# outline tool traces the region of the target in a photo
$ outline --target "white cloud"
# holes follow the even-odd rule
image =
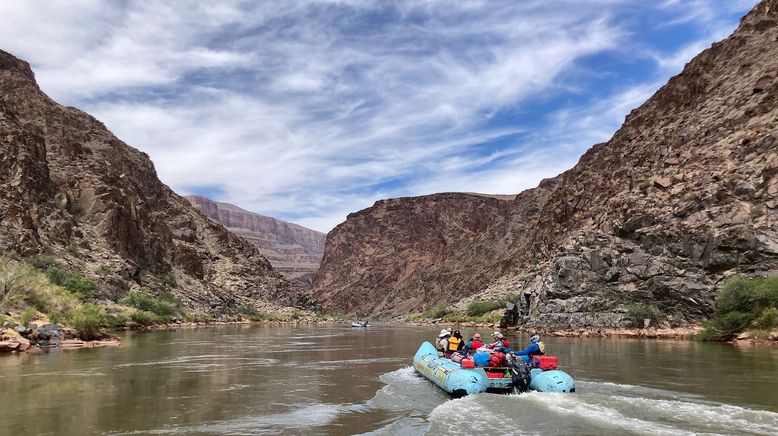
[[[79,106],[103,120],[120,138],[150,154],[163,181],[183,193],[206,186],[222,191],[219,199],[327,231],[347,215],[383,197],[458,190],[513,194],[571,166],[586,147],[611,135],[622,117],[695,53],[733,23],[721,21],[710,3],[697,0],[674,25],[697,21],[711,30],[673,54],[651,49],[642,55],[625,50],[625,40],[636,33],[614,17],[635,11],[635,4],[625,0],[568,1],[552,4],[542,1],[400,1],[389,3],[335,0],[283,2],[146,2],[52,1],[44,9],[32,2],[0,2],[0,16],[7,17],[0,29],[0,47],[30,61],[44,90],[64,104]],[[657,64],[658,75],[645,83],[619,85],[607,94],[572,80],[559,84],[560,76],[571,77],[583,58],[618,50],[634,58],[649,57]],[[523,123],[494,125],[492,121],[515,108],[531,113],[534,102],[566,93],[598,95],[591,107],[564,106],[540,125]],[[483,145],[509,137],[518,138],[498,150],[484,151]],[[668,12],[686,8],[679,2],[667,1],[657,7]]]

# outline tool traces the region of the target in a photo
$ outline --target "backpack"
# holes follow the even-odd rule
[[[475,363],[476,366],[482,366],[480,367],[489,366],[490,358],[490,354],[485,352],[478,352],[474,354],[473,359]]]

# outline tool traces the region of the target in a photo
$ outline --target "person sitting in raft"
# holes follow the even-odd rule
[[[475,333],[465,346],[464,351],[464,355],[469,355],[476,352],[480,348],[484,346],[484,343],[482,342],[480,333]]]
[[[448,330],[442,329],[439,334],[435,342],[436,343],[436,347],[438,351],[440,356],[443,356],[448,348],[448,344],[449,334]]]
[[[448,344],[447,348],[445,352],[445,357],[450,358],[456,352],[461,351],[464,347],[464,341],[459,330],[454,330],[452,334],[448,339]]]
[[[503,334],[498,331],[494,331],[492,335],[495,341],[486,347],[492,350],[496,350],[504,348],[508,348],[510,345],[509,341],[505,338]]]
[[[526,356],[527,360],[531,360],[533,356],[540,355],[544,355],[544,345],[540,339],[539,333],[533,332],[530,336],[530,344],[523,350],[512,353],[517,356]]]

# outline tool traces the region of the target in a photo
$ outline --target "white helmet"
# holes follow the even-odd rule
[[[492,336],[499,339],[499,338],[503,338],[503,334],[498,331],[494,331],[496,332],[493,332]]]

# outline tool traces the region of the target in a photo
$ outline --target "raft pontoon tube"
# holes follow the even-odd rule
[[[505,393],[513,391],[513,380],[507,369],[503,368],[506,376],[498,378],[489,377],[486,372],[487,368],[462,368],[460,364],[443,357],[439,357],[435,348],[430,342],[424,342],[414,356],[413,365],[418,372],[454,397],[461,397],[466,395],[487,392],[501,392]],[[535,368],[530,371],[529,389],[542,392],[575,392],[575,381],[566,373],[559,370],[553,370],[545,371],[541,369]]]

